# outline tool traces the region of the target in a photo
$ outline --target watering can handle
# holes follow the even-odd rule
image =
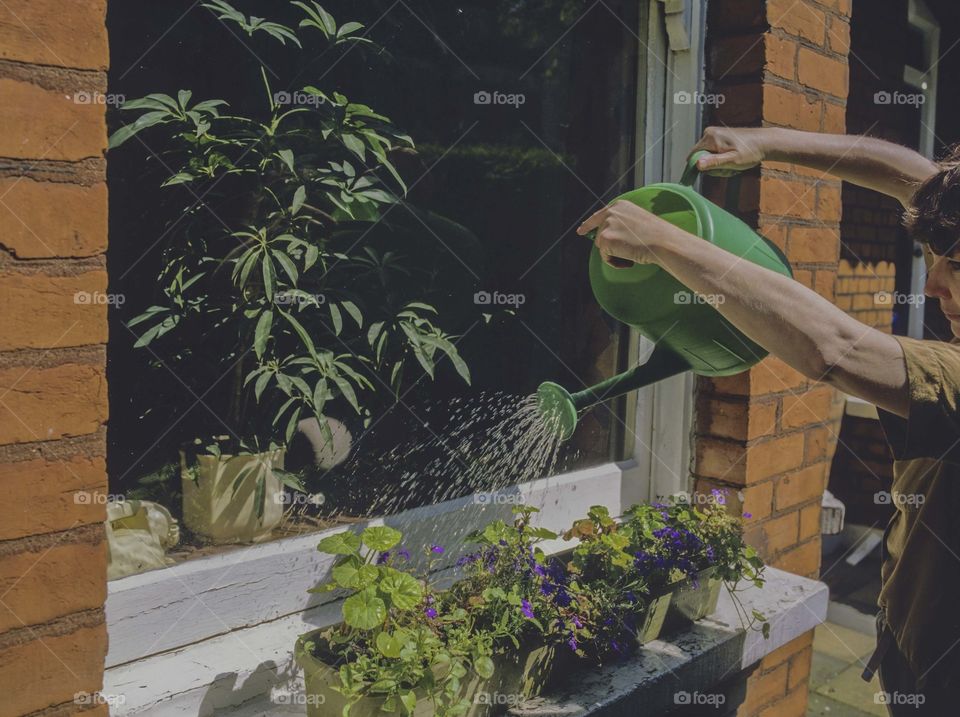
[[[741,179],[742,175],[739,170],[725,169],[708,171],[711,176],[728,177],[725,205],[725,209],[735,212],[739,204]],[[701,157],[711,154],[705,150],[701,150],[691,155],[680,180],[680,184],[692,187],[699,175],[698,162]]]

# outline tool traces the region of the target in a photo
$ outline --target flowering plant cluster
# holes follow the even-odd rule
[[[586,518],[576,521],[563,536],[579,543],[562,557],[548,557],[540,543],[558,538],[557,533],[531,525],[535,507],[515,506],[512,524],[499,520],[468,536],[469,550],[455,561],[460,578],[445,591],[414,575],[411,552],[401,546],[402,534],[388,527],[369,527],[358,536],[348,531],[324,538],[317,549],[338,556],[329,582],[314,591],[347,590],[341,623],[307,646],[317,657],[339,670],[340,692],[353,701],[367,695],[382,697],[385,710],[411,714],[420,697],[433,700],[434,715],[463,715],[471,706],[462,689],[467,681],[492,677],[498,657],[549,644],[595,661],[626,654],[636,647],[638,633],[650,601],[684,579],[694,582],[708,568],[733,591],[741,578],[762,587],[762,560],[744,543],[740,519],[727,513],[723,494],[718,491],[704,507],[680,503],[634,506],[617,522],[602,505],[592,507]],[[427,573],[447,552],[441,545],[425,547]],[[754,612],[750,622],[764,622],[763,616]]]

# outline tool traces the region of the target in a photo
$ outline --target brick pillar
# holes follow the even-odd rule
[[[99,302],[106,292],[107,200],[104,153],[106,139],[103,98],[108,60],[104,0],[6,0],[0,4],[0,314],[0,481],[5,497],[0,540],[0,715],[107,715],[107,707],[75,695],[96,693],[101,687],[107,639],[103,608],[106,592],[106,548],[103,529],[104,505],[91,495],[106,495],[105,450],[107,305]]]
[[[811,381],[772,356],[741,376],[699,380],[695,472],[698,491],[724,486],[743,498],[732,507],[749,513],[747,537],[769,564],[804,576],[817,577],[820,565],[820,503],[836,441],[839,405],[831,387]],[[707,122],[727,126],[776,126],[834,133],[844,132],[847,93],[850,0],[731,0],[710,4],[707,39],[709,91],[723,93],[727,99]],[[842,199],[839,180],[790,164],[768,162],[744,177],[739,209],[741,215],[787,254],[798,280],[834,302]],[[800,717],[805,714],[812,636],[809,632],[766,658],[749,678],[747,698],[737,713],[742,716]],[[707,193],[722,202],[722,180],[707,180]]]

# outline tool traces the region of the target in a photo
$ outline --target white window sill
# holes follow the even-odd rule
[[[879,420],[877,408],[874,404],[859,398],[848,395],[845,398],[845,414],[848,415],[868,419]]]

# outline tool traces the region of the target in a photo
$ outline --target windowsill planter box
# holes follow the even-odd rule
[[[514,704],[523,699],[539,695],[552,671],[556,649],[540,644],[521,648],[510,653],[494,655],[494,675],[485,681],[477,677],[465,681],[461,689],[461,696],[471,701],[471,707],[464,717],[491,717],[496,714],[502,714],[506,704]],[[323,636],[330,628],[323,628],[300,636],[295,647],[295,658],[304,675],[307,717],[325,717],[329,715],[340,715],[348,702],[336,689],[340,684],[338,668],[319,658],[305,646],[310,642],[324,644]],[[400,711],[383,711],[383,699],[372,696],[356,701],[350,708],[350,717],[392,717],[401,715]],[[418,693],[419,700],[411,717],[430,717],[435,713],[432,699]],[[501,698],[509,698],[505,703]]]

